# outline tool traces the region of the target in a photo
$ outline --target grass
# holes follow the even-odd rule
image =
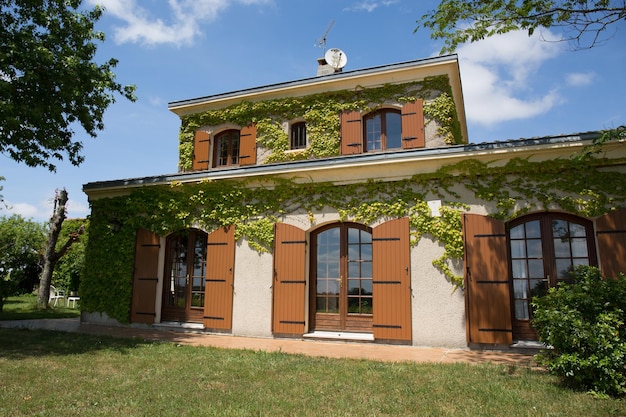
[[[80,317],[80,310],[77,308],[72,308],[65,305],[61,305],[44,310],[37,309],[37,296],[33,294],[26,294],[24,295],[8,297],[5,302],[3,309],[0,313],[0,320],[15,320],[36,319],[59,318]]]
[[[10,329],[0,329],[0,415],[15,416],[188,416],[505,416],[626,416],[626,402],[616,399],[600,399],[559,386],[555,378],[540,370],[498,365],[389,363],[361,360],[318,358],[287,354],[188,346],[82,334]]]

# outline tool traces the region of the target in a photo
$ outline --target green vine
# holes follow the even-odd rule
[[[289,215],[306,212],[313,227],[317,213],[334,209],[342,221],[356,221],[370,225],[380,220],[409,217],[414,245],[427,235],[443,246],[444,254],[432,263],[457,287],[462,286],[462,277],[455,275],[450,263],[460,261],[463,256],[461,219],[469,204],[481,204],[495,217],[506,220],[533,210],[559,209],[583,216],[594,217],[626,204],[626,173],[606,169],[612,163],[626,163],[595,158],[587,158],[581,161],[565,159],[537,162],[515,158],[504,165],[468,160],[445,167],[432,174],[418,174],[408,179],[390,182],[371,180],[361,184],[305,183],[276,177],[254,182],[225,180],[143,187],[123,196],[93,200],[90,233],[86,254],[88,267],[81,282],[81,300],[85,310],[105,312],[122,323],[128,321],[131,295],[135,230],[144,228],[163,236],[175,231],[191,227],[211,231],[223,226],[235,226],[237,240],[246,238],[250,247],[260,252],[272,251],[274,224]],[[123,228],[115,234],[107,227],[112,215],[122,221]],[[439,213],[431,213],[427,201],[440,198],[442,205]],[[459,193],[463,188],[475,196],[471,203]]]
[[[328,157],[339,155],[340,143],[340,124],[339,115],[342,111],[351,110],[372,111],[387,103],[394,102],[403,103],[421,98],[431,100],[425,108],[425,113],[439,124],[439,132],[448,144],[462,143],[462,135],[447,75],[427,78],[421,81],[401,84],[388,84],[380,87],[370,88],[358,87],[354,90],[320,93],[302,97],[294,97],[254,102],[245,101],[223,109],[204,112],[183,117],[179,137],[179,166],[182,171],[191,171],[193,163],[193,145],[194,131],[203,126],[217,126],[227,123],[244,126],[253,121],[257,126],[258,144],[270,152],[264,163],[270,163]],[[289,151],[289,139],[281,124],[293,120],[301,118],[307,123],[307,133],[309,144],[306,150],[295,152]]]

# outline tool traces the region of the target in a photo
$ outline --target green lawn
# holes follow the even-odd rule
[[[600,399],[559,386],[556,379],[541,370],[493,365],[388,363],[360,360],[317,358],[285,354],[186,346],[137,340],[58,332],[0,329],[0,416],[317,416],[586,416],[626,416],[625,401],[613,399]]]
[[[0,320],[42,319],[51,318],[60,318],[79,317],[80,313],[79,309],[66,306],[63,301],[58,301],[58,306],[45,310],[38,309],[37,304],[37,296],[33,294],[26,294],[24,295],[8,297],[0,314]]]

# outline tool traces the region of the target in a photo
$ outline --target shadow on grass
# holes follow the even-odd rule
[[[103,335],[92,335],[76,333],[69,333],[58,331],[0,328],[0,357],[15,360],[36,356],[59,356],[83,354],[88,352],[108,350],[121,353],[125,353],[132,349],[142,346],[158,343],[135,338],[119,338]]]

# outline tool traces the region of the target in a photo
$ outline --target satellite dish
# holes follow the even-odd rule
[[[331,48],[325,53],[324,57],[327,63],[328,64],[335,69],[338,70],[344,67],[347,63],[347,57],[345,53],[341,50],[337,48]]]

